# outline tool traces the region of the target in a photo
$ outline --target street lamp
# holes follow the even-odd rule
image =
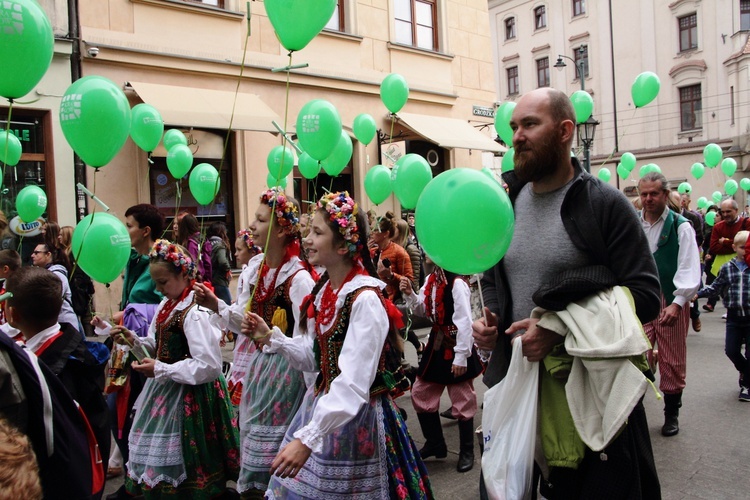
[[[568,56],[562,55],[559,54],[556,63],[552,66],[559,69],[567,67],[566,63],[563,60],[563,58],[570,60],[573,62],[580,80],[581,90],[585,90],[584,67],[585,64],[584,57],[586,54],[586,46],[581,45],[577,50],[580,57],[578,63],[574,59]]]
[[[590,116],[585,122],[577,123],[576,127],[579,140],[583,143],[584,151],[584,167],[588,173],[591,171],[590,166],[590,149],[593,143],[596,128],[599,122]]]

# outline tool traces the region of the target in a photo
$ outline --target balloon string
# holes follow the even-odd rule
[[[634,119],[638,108],[633,109],[633,115],[625,126],[620,136],[618,143],[623,141],[624,137],[627,132],[627,130]],[[601,169],[606,163],[612,159],[617,151],[614,147],[609,155],[599,166]]]
[[[290,95],[290,79],[293,51],[289,51],[288,56],[289,56],[289,60],[286,71],[285,105],[284,119],[283,126],[284,134],[282,134],[282,146],[286,149],[287,139],[286,131],[288,124],[289,97]],[[278,186],[280,187],[281,179],[281,175],[283,171],[284,163],[286,155],[283,150],[281,157],[278,173],[275,177]]]
[[[392,113],[391,116],[391,125],[389,137],[389,144],[391,144],[392,143],[394,127],[395,125],[395,114]]]
[[[0,206],[2,206],[3,198],[4,196],[3,191],[5,191],[1,189],[5,181],[5,177],[7,165],[5,162],[7,159],[9,143],[8,138],[10,131],[11,119],[14,100],[10,97],[9,102],[8,114],[5,129],[6,135],[4,153],[3,158],[2,179],[0,179]]]

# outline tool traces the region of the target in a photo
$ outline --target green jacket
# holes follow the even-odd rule
[[[131,249],[130,257],[125,269],[123,287],[122,301],[120,307],[123,311],[127,305],[131,303],[146,304],[158,304],[162,299],[162,295],[156,291],[155,284],[151,277],[149,269],[149,260],[148,256],[139,254],[135,249]]]

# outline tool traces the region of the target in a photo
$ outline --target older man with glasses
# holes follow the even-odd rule
[[[732,247],[735,235],[741,230],[747,230],[750,226],[750,222],[747,218],[739,216],[739,208],[737,202],[732,199],[726,199],[720,203],[720,213],[722,217],[721,221],[715,224],[711,236],[709,250],[710,255],[713,256],[711,270],[712,274],[717,275],[721,266],[735,257],[736,255]],[[703,309],[710,312],[714,311],[714,306],[709,302],[703,306]]]

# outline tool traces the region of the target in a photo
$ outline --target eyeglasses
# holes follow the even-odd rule
[[[36,250],[31,252],[34,255],[40,254],[44,254],[51,253],[48,251],[38,251]]]

